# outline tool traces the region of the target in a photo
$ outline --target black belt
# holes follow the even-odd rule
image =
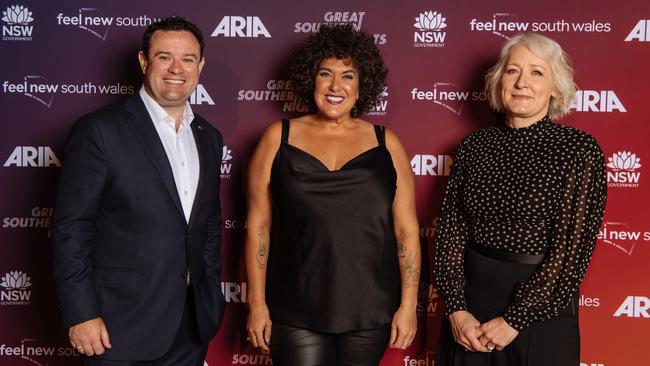
[[[468,247],[485,256],[495,259],[511,262],[522,264],[540,264],[544,260],[545,256],[544,254],[534,255],[530,255],[514,253],[501,250],[485,246],[474,242],[470,242]]]

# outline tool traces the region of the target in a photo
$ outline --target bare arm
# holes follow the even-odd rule
[[[416,309],[421,267],[421,259],[419,233],[419,226],[416,216],[415,204],[414,181],[410,163],[405,151],[399,140],[392,132],[386,130],[386,143],[392,157],[394,166],[397,173],[397,184],[396,193],[393,203],[393,218],[401,280],[401,301],[400,306],[393,318],[390,346],[397,348],[405,348],[409,346],[413,339],[417,330]]]
[[[273,161],[281,140],[281,122],[274,122],[267,129],[260,140],[249,164],[247,187],[247,202],[248,208],[246,240],[245,244],[246,260],[246,269],[248,281],[248,298],[249,310],[247,326],[249,337],[254,346],[268,351],[271,331],[271,322],[265,298],[266,274],[270,243],[271,214],[272,210],[270,188],[270,178]]]

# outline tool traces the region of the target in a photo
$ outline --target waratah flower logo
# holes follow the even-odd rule
[[[3,14],[2,21],[6,22],[9,25],[16,25],[14,24],[26,25],[34,20],[32,17],[32,12],[28,8],[21,5],[14,5],[9,7],[1,13]]]
[[[624,170],[629,171],[633,171],[641,167],[640,158],[636,158],[636,154],[630,152],[624,151],[620,152],[620,151],[608,158],[609,164],[608,162],[607,166],[615,171]]]
[[[1,281],[0,286],[7,289],[12,289],[23,290],[31,286],[31,281],[30,283],[31,278],[27,276],[27,274],[20,271],[12,271],[4,275]]]
[[[446,18],[442,17],[442,14],[435,11],[426,11],[418,16],[420,17],[415,17],[416,23],[413,25],[421,31],[440,31],[447,26],[445,22],[446,22]]]
[[[233,150],[229,149],[227,145],[225,145],[223,146],[222,155],[222,161],[227,161],[232,159],[232,154],[231,156],[232,151]]]
[[[387,90],[387,87],[384,87],[379,97],[383,99],[384,98],[386,98],[389,94]]]

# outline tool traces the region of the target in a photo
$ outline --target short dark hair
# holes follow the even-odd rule
[[[368,111],[378,103],[385,86],[385,79],[388,71],[384,64],[378,48],[375,44],[374,36],[360,30],[356,30],[351,24],[344,24],[330,26],[322,25],[317,33],[310,35],[299,45],[293,49],[291,58],[290,73],[294,93],[310,112],[315,112],[317,108],[313,96],[315,85],[315,78],[321,63],[324,59],[332,57],[339,59],[350,59],[359,72],[359,97],[351,113],[354,118]]]
[[[193,23],[189,19],[177,16],[171,16],[155,22],[148,26],[143,35],[142,51],[146,57],[148,57],[150,48],[150,42],[153,35],[157,30],[170,31],[189,31],[196,39],[200,46],[200,57],[203,57],[203,55],[205,44],[201,30]]]

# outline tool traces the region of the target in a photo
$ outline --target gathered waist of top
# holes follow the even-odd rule
[[[494,248],[488,247],[482,244],[473,241],[469,241],[468,247],[482,255],[495,259],[510,262],[521,264],[525,264],[536,265],[542,263],[545,257],[545,254],[533,255],[514,253]]]

